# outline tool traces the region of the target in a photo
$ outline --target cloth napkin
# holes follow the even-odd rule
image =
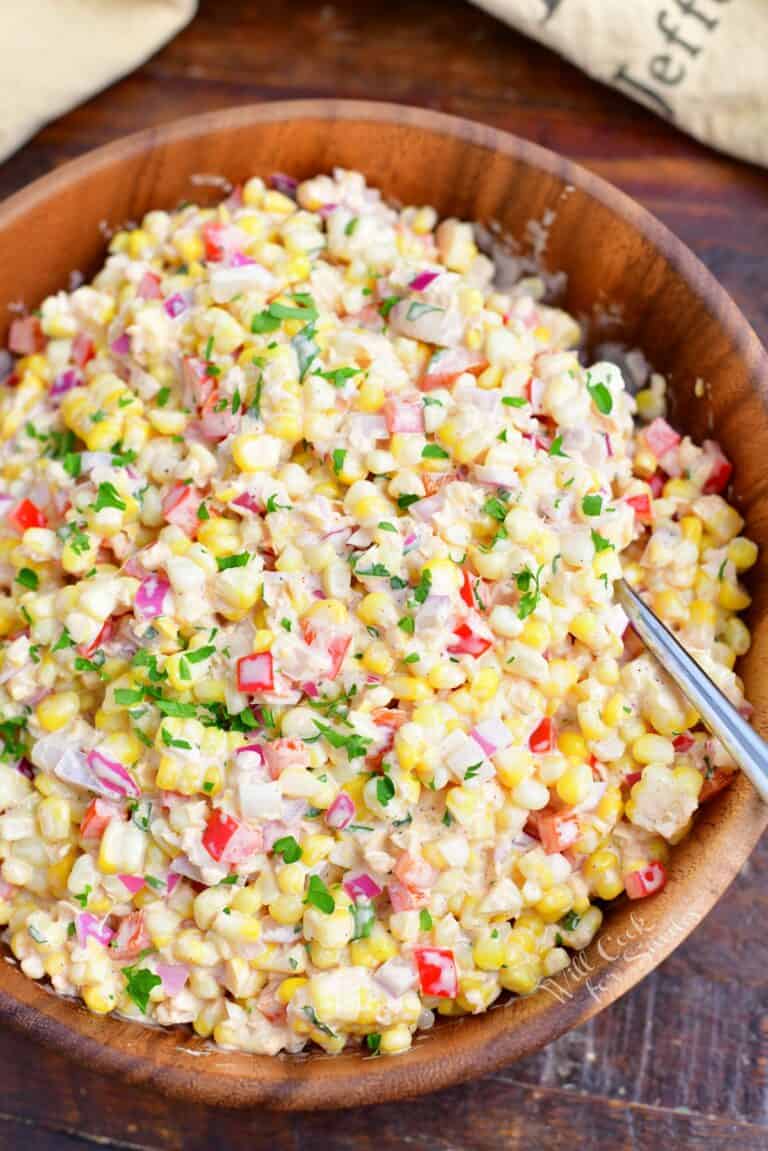
[[[44,125],[133,70],[188,23],[196,11],[197,0],[0,0],[0,42],[3,46],[0,89],[0,160],[6,157]]]
[[[569,59],[591,75],[639,101],[699,139],[736,156],[768,166],[768,0],[475,0],[480,6]],[[193,18],[198,0],[0,0],[0,41],[5,48],[0,86],[0,161],[45,124],[137,67]]]
[[[649,107],[698,139],[728,153],[766,166],[768,159],[768,0],[476,0],[483,8],[571,60],[588,73]]]

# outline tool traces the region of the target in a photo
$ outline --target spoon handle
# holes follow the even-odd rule
[[[706,727],[718,738],[738,765],[752,782],[763,801],[768,803],[768,744],[755,732],[723,693],[688,653],[674,636],[623,578],[616,583],[617,596],[632,625],[646,646],[697,711]]]

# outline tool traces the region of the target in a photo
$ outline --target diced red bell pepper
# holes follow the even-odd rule
[[[162,295],[161,288],[161,278],[153,272],[147,271],[143,276],[137,287],[137,296],[142,299],[157,299]]]
[[[667,874],[663,864],[657,861],[653,861],[646,867],[625,876],[624,881],[627,894],[630,899],[640,899],[653,894],[663,889],[667,880]]]
[[[97,796],[88,805],[83,815],[80,825],[80,834],[83,839],[100,839],[109,823],[114,819],[123,819],[122,810],[117,806]]]
[[[476,608],[479,612],[484,613],[486,609],[487,595],[483,581],[478,577],[472,575],[465,567],[463,570],[463,581],[460,593],[461,598],[466,605],[470,608]]]
[[[652,512],[651,497],[646,493],[626,497],[626,502],[633,510],[637,519],[643,523],[652,523]]]
[[[730,785],[735,776],[735,772],[731,771],[727,771],[721,768],[716,768],[709,777],[705,777],[704,782],[699,797],[699,802],[704,803],[725,788]]]
[[[733,468],[731,463],[717,445],[712,443],[709,455],[711,462],[711,469],[703,488],[704,494],[719,494],[726,488],[731,476]]]
[[[642,777],[642,772],[638,771],[633,771],[625,774],[622,779],[622,786],[631,789]]]
[[[86,334],[82,332],[78,332],[74,338],[72,343],[71,356],[73,361],[78,367],[83,368],[89,361],[95,357],[95,346],[93,340]]]
[[[167,522],[175,525],[191,538],[195,536],[199,528],[198,511],[202,502],[200,494],[195,488],[179,483],[164,497],[162,505],[163,514]]]
[[[351,635],[336,635],[329,640],[327,646],[328,654],[331,659],[331,668],[328,676],[333,680],[338,675],[341,669],[348,649],[351,643]]]
[[[188,404],[193,402],[201,408],[217,388],[217,381],[215,377],[208,375],[208,364],[203,360],[196,357],[184,357],[182,364],[182,374],[185,390],[185,397]]]
[[[531,734],[529,738],[529,750],[535,754],[544,754],[554,750],[556,745],[555,728],[551,717],[544,717]]]
[[[394,873],[400,882],[410,889],[415,889],[422,891],[429,889],[435,881],[435,872],[428,862],[421,858],[412,855],[406,851],[399,858],[394,869]]]
[[[222,261],[225,257],[226,250],[224,245],[223,234],[226,228],[223,224],[215,222],[208,222],[202,227],[202,232],[205,248],[206,259],[215,262]]]
[[[371,711],[371,716],[375,725],[387,728],[394,730],[398,730],[408,719],[407,713],[401,709],[395,708],[379,708]]]
[[[22,533],[33,527],[46,527],[48,522],[46,515],[29,499],[24,498],[8,513],[7,520]]]
[[[452,949],[447,948],[429,947],[415,947],[413,952],[417,965],[422,993],[430,996],[453,999],[458,995],[458,981],[457,970]]]
[[[448,646],[447,650],[451,654],[468,654],[476,658],[480,656],[492,646],[492,641],[474,632],[470,626],[464,623],[455,628],[453,634],[456,638],[454,643]]]
[[[695,741],[693,736],[689,732],[684,732],[674,738],[673,743],[674,750],[679,753],[684,753],[690,750],[694,745]]]
[[[418,381],[418,387],[424,391],[450,387],[463,373],[468,372],[478,376],[488,367],[488,360],[483,356],[463,348],[455,348],[441,351],[432,356],[425,372]]]
[[[13,320],[10,326],[8,344],[10,351],[17,355],[26,356],[42,351],[45,345],[45,337],[39,319],[35,316],[26,316]]]
[[[681,441],[681,437],[665,419],[659,417],[655,419],[647,426],[642,434],[649,449],[657,459],[661,459],[665,454],[676,447]]]
[[[563,851],[574,844],[579,834],[579,826],[577,817],[569,810],[558,812],[546,810],[536,813],[533,817],[540,841],[546,853],[551,854]]]
[[[263,839],[261,831],[250,827],[217,808],[211,813],[202,836],[202,844],[214,860],[227,863],[238,864],[263,849]]]
[[[110,950],[117,959],[123,960],[133,958],[145,949],[152,946],[151,941],[144,922],[144,914],[142,910],[132,912],[122,920],[115,936],[110,945]]]
[[[395,878],[388,880],[387,887],[387,892],[393,911],[397,912],[417,909],[426,906],[428,899],[426,892],[410,888]]]
[[[472,584],[472,578],[466,567],[463,571],[463,582],[460,594],[461,598],[468,607],[472,608],[474,605],[474,596]]]
[[[264,745],[264,752],[270,776],[273,780],[277,779],[287,768],[296,766],[305,767],[309,766],[310,758],[306,744],[298,738],[280,738]]]
[[[250,694],[273,690],[274,685],[273,659],[270,652],[261,652],[242,657],[237,662],[237,687],[239,691]]]
[[[426,472],[421,477],[426,496],[432,496],[442,489],[443,487],[457,479],[457,472],[437,473],[432,473]]]

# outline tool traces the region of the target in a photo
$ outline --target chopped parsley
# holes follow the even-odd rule
[[[97,512],[107,508],[113,508],[121,511],[125,510],[127,506],[125,502],[119,495],[113,484],[109,482],[101,482],[99,486],[95,503],[91,506]]]
[[[607,415],[611,413],[613,406],[613,399],[611,393],[604,383],[592,383],[590,373],[587,373],[587,389],[596,407],[601,414]]]
[[[292,836],[285,836],[275,841],[273,845],[273,851],[282,856],[284,863],[289,864],[298,861],[302,855],[302,849],[296,839]]]
[[[148,969],[130,966],[121,969],[126,981],[126,992],[130,999],[134,1002],[141,1012],[146,1014],[150,994],[153,989],[161,985],[162,981],[160,977]]]
[[[332,914],[335,909],[335,900],[319,876],[315,875],[310,875],[307,888],[306,896],[304,902],[316,907],[325,914]]]
[[[251,558],[251,554],[247,552],[243,552],[234,555],[219,557],[216,559],[218,572],[234,568],[238,568],[246,566]]]
[[[602,495],[596,493],[583,496],[581,505],[583,513],[587,516],[593,517],[599,515],[602,510],[603,502]]]

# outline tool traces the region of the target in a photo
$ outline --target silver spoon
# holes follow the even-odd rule
[[[749,778],[764,802],[768,803],[768,745],[750,726],[723,693],[687,652],[675,637],[624,579],[619,579],[615,585],[618,598],[632,625],[646,646],[698,712],[704,724],[721,742],[737,764]]]

